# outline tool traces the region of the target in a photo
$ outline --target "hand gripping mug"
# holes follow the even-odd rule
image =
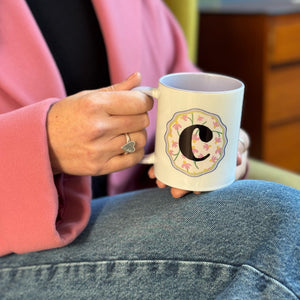
[[[154,164],[154,171],[157,179],[169,186],[192,191],[210,191],[230,185],[235,179],[236,161],[244,91],[244,84],[237,79],[224,75],[204,73],[173,73],[160,78],[158,88],[141,87],[137,89],[157,99],[157,117],[155,147],[155,152],[144,157],[141,163]]]

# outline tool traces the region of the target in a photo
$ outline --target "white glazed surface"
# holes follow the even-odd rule
[[[235,175],[238,140],[242,108],[244,87],[243,83],[227,76],[203,73],[178,73],[161,77],[158,89],[149,89],[144,92],[158,98],[158,105],[155,149],[154,160],[152,155],[142,162],[147,163],[154,163],[155,174],[158,179],[169,186],[194,191],[211,191],[229,185],[235,180]],[[185,157],[178,149],[179,140],[185,126],[193,125],[198,126],[203,125],[214,132],[213,138],[207,143],[199,139],[202,128],[196,130],[191,143],[195,157],[201,157],[201,152],[210,156],[203,161],[196,162]],[[169,152],[173,152],[172,146],[178,156],[172,156]],[[223,126],[225,134],[219,135]],[[217,151],[222,151],[222,155],[216,155]],[[176,124],[178,130],[173,130]],[[218,141],[220,146],[216,145]]]

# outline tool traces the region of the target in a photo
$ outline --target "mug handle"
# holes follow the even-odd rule
[[[151,165],[149,164],[153,165],[155,161],[155,154],[153,151],[152,153],[144,155],[144,156],[140,162],[138,163],[141,164],[147,164]]]
[[[145,86],[139,86],[141,87],[137,87],[131,90],[135,91],[139,91],[151,97],[158,99],[159,95],[159,90],[156,88],[149,87]]]
[[[133,90],[142,92],[143,93],[149,96],[157,99],[159,96],[159,90],[156,88],[149,87],[145,86],[141,86],[133,89]],[[138,163],[143,164],[154,164],[155,158],[154,152],[149,154],[144,155],[144,156],[140,162]]]

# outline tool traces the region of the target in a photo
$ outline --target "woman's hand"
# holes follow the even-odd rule
[[[239,140],[238,149],[237,160],[236,175],[236,179],[239,179],[245,176],[246,170],[247,170],[248,150],[250,144],[250,140],[248,134],[242,129],[240,129]],[[172,187],[171,188],[171,193],[174,198],[179,198],[191,192],[192,191],[188,191]],[[153,165],[149,170],[148,174],[151,179],[155,179],[154,169]],[[167,186],[158,180],[156,180],[156,183],[159,188],[164,188]],[[200,192],[193,192],[196,194],[200,194]]]
[[[240,129],[239,140],[238,148],[237,159],[236,176],[235,174],[236,179],[240,179],[244,177],[245,176],[247,172],[248,158],[248,151],[250,144],[250,140],[248,134],[242,129]]]
[[[47,127],[50,161],[54,174],[61,173],[65,173],[73,175],[100,175],[109,173],[127,168],[139,162],[143,156],[146,139],[146,133],[145,129],[148,125],[149,121],[147,113],[153,106],[153,99],[140,92],[130,90],[140,84],[141,78],[140,73],[135,73],[126,80],[118,84],[98,90],[84,91],[68,97],[52,105],[48,113],[47,122]],[[124,156],[124,150],[120,149],[126,142],[125,132],[129,134],[131,140],[135,141],[136,152]]]

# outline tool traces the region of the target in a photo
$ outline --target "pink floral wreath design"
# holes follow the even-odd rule
[[[166,152],[174,168],[192,177],[200,176],[215,170],[225,154],[225,150],[227,143],[227,128],[218,115],[199,109],[192,109],[185,111],[175,113],[172,119],[167,124],[167,129],[165,134]],[[180,137],[182,133],[186,128],[195,124],[201,127],[206,127],[211,131],[212,135],[210,141],[207,142],[203,142],[200,137],[200,129],[196,128],[192,134],[191,143],[192,152],[195,159],[189,159],[182,154],[179,143]]]

